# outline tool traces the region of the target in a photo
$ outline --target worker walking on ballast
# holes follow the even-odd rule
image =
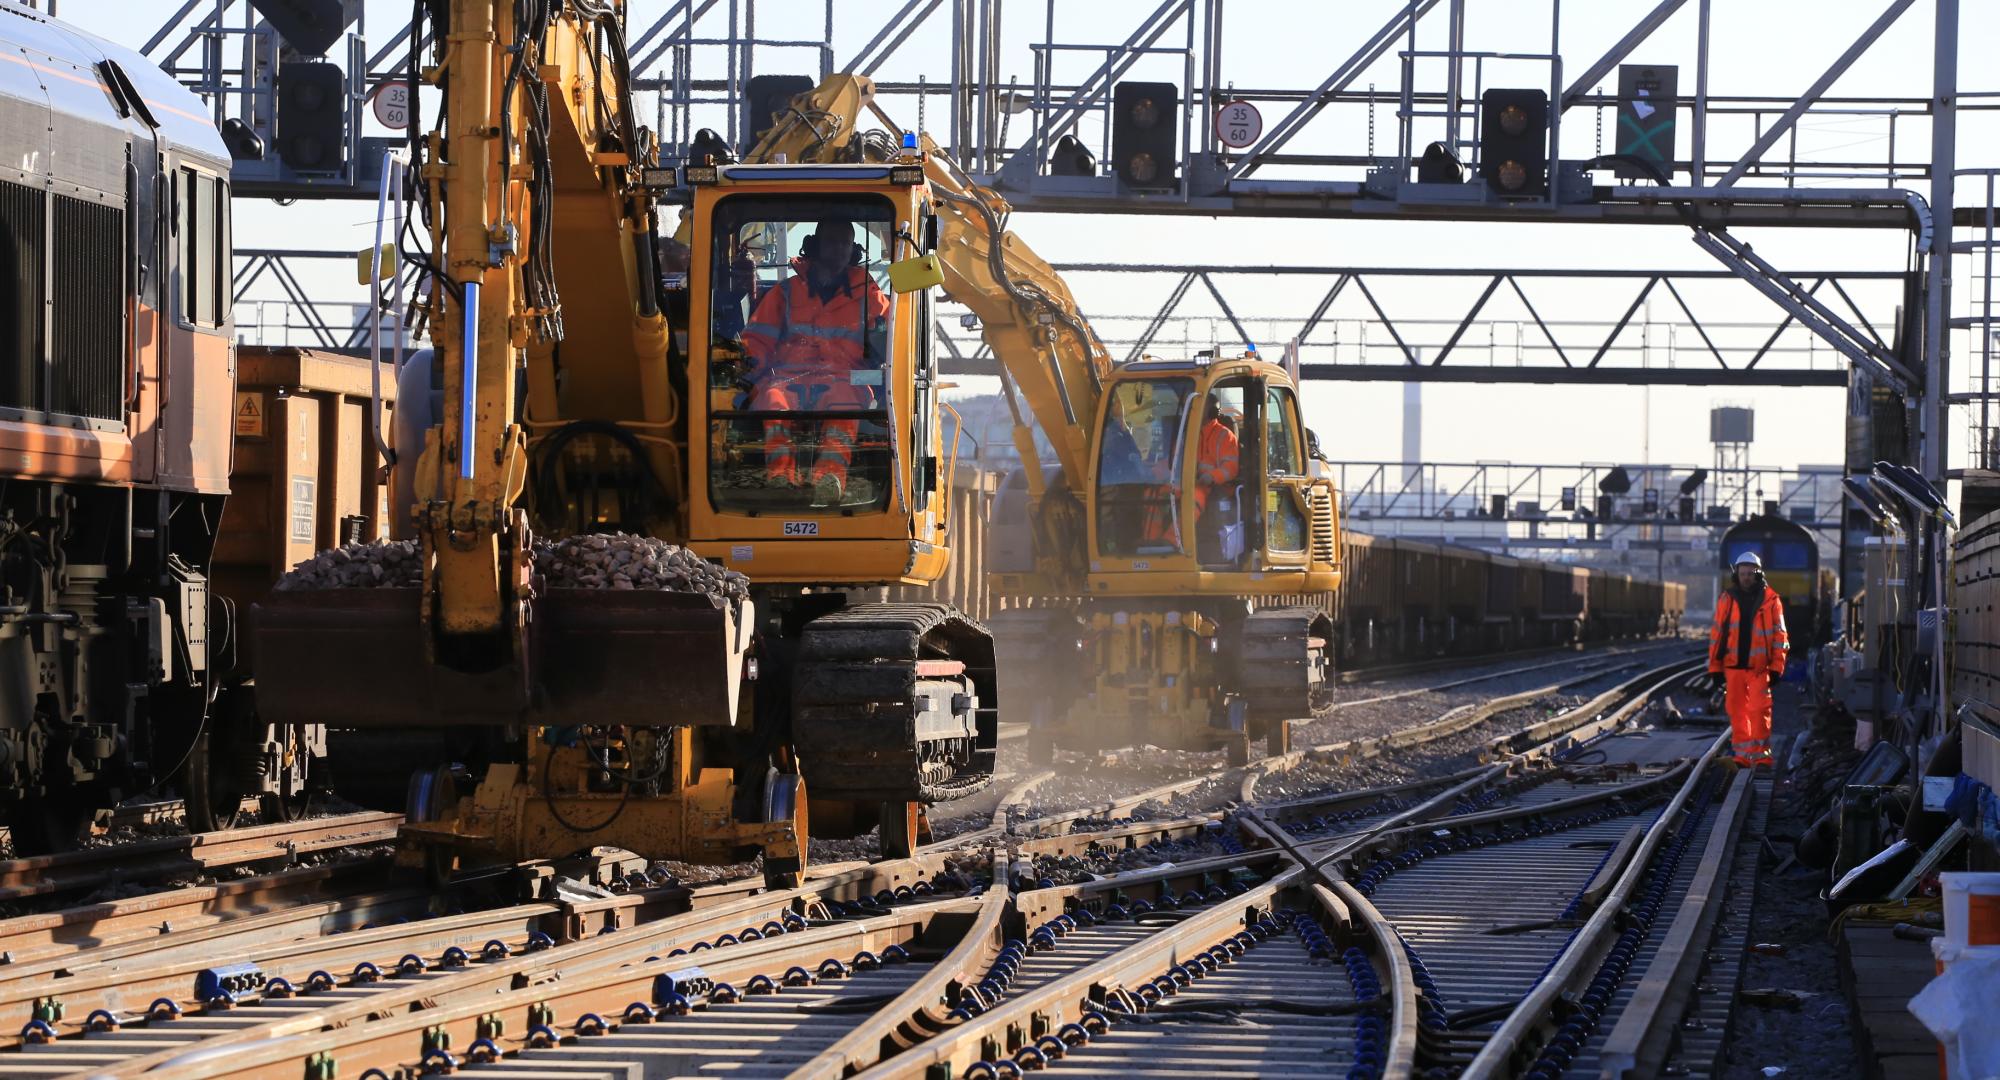
[[[1785,672],[1789,647],[1782,600],[1766,581],[1758,554],[1746,550],[1735,558],[1733,580],[1718,599],[1711,630],[1707,683],[1712,689],[1719,675],[1725,683],[1725,708],[1731,721],[1733,759],[1742,766],[1769,766],[1771,762],[1772,691]]]

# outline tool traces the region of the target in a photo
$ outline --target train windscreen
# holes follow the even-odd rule
[[[1793,540],[1773,540],[1765,543],[1767,569],[1783,571],[1806,571],[1812,569],[1814,553],[1809,543]]]

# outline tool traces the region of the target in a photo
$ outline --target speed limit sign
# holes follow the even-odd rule
[[[369,98],[375,118],[388,129],[401,130],[408,126],[410,118],[411,96],[409,83],[400,79],[379,84]]]
[[[1260,112],[1252,103],[1245,101],[1233,101],[1222,104],[1217,110],[1215,116],[1215,134],[1224,145],[1233,149],[1241,149],[1252,145],[1260,138],[1262,130],[1262,120]]]

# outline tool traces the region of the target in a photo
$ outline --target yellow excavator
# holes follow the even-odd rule
[[[1054,475],[1028,469],[1020,488],[1030,541],[999,584],[1041,620],[1052,620],[1082,652],[1061,651],[1043,684],[1037,744],[1139,741],[1244,747],[1263,717],[1298,716],[1325,675],[1324,617],[1258,600],[1328,591],[1337,584],[1337,506],[1330,484],[1309,476],[1296,397],[1281,368],[1251,358],[1112,366],[1057,275],[1005,229],[1006,203],[962,175],[926,140],[859,129],[874,94],[869,79],[840,75],[792,101],[742,163],[711,135],[678,173],[665,169],[631,102],[621,5],[586,1],[429,0],[431,62],[420,69],[444,107],[411,144],[423,236],[402,251],[426,272],[440,405],[409,470],[420,583],[386,588],[282,588],[253,615],[260,714],[277,723],[452,735],[450,760],[382,764],[414,771],[404,839],[435,874],[604,846],[688,862],[727,863],[761,854],[766,879],[783,886],[803,874],[809,835],[853,835],[878,826],[885,855],[916,846],[928,806],[989,784],[999,743],[994,642],[982,626],[944,605],[849,603],[848,588],[935,581],[949,561],[948,488],[957,438],[943,438],[931,309],[936,286],[977,313],[1006,370],[1019,447],[1034,446],[1025,404],[1058,445]],[[656,206],[680,203],[685,278],[660,272]],[[1222,476],[1197,452],[1220,424],[1238,462]]]
[[[1289,720],[1307,716],[1330,681],[1331,595],[1340,582],[1340,519],[1337,489],[1310,469],[1316,441],[1303,426],[1296,386],[1284,367],[1245,353],[1114,364],[1059,274],[1006,226],[1011,207],[998,193],[971,180],[924,136],[906,137],[921,152],[939,224],[935,249],[946,297],[971,309],[1000,368],[1016,447],[1026,467],[1008,481],[993,518],[988,560],[994,594],[1007,608],[990,617],[1000,661],[999,690],[1008,714],[1028,722],[1031,755],[1046,762],[1056,748],[1099,749],[1149,744],[1246,756],[1255,740],[1276,754],[1289,748]],[[874,92],[866,78],[837,74],[791,102],[758,150],[802,161],[878,160],[884,145],[856,134]],[[1037,423],[1052,445],[1054,460],[1043,468],[1034,435]]]
[[[848,603],[850,587],[933,582],[949,561],[948,471],[930,332],[936,214],[925,154],[880,137],[843,162],[818,162],[788,127],[740,165],[707,153],[679,172],[664,167],[631,99],[622,6],[614,0],[427,0],[411,39],[436,42],[420,72],[443,100],[432,127],[411,136],[420,223],[402,253],[424,269],[441,405],[414,456],[408,535],[417,543],[421,583],[384,588],[282,588],[254,614],[261,714],[276,722],[392,733],[441,729],[453,737],[451,760],[382,762],[382,769],[412,769],[405,850],[437,874],[611,846],[652,858],[720,865],[759,856],[774,886],[799,880],[811,835],[856,835],[879,824],[884,853],[906,853],[918,842],[925,805],[970,794],[990,782],[998,746],[993,646],[984,627],[945,605]],[[661,272],[657,206],[684,205],[686,276]]]

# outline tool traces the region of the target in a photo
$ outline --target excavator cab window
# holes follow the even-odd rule
[[[1263,444],[1266,456],[1264,473],[1272,481],[1302,477],[1305,472],[1294,393],[1287,386],[1267,385],[1263,413],[1265,432]],[[1270,549],[1275,552],[1299,552],[1304,550],[1310,536],[1306,512],[1288,490],[1274,484],[1266,494],[1265,537]]]
[[[852,513],[885,508],[893,483],[893,368],[890,346],[897,297],[887,286],[893,205],[879,196],[792,196],[743,194],[719,200],[713,221],[710,273],[708,387],[724,406],[712,409],[710,499],[720,510],[759,513]]]
[[[1123,557],[1178,553],[1183,550],[1179,517],[1183,433],[1190,406],[1195,403],[1193,381],[1184,377],[1126,381],[1113,386],[1106,405],[1098,466],[1098,541],[1102,555]]]

